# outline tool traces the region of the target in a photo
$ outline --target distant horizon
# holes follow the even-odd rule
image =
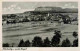
[[[2,8],[3,10],[2,14],[11,14],[18,13],[22,13],[26,11],[34,11],[35,8],[40,7],[48,7],[46,6],[51,7],[60,7],[64,9],[67,8],[73,8],[77,9],[78,7],[78,3],[76,2],[3,2],[2,4]]]
[[[17,12],[17,13],[5,13],[5,14],[18,14],[18,13],[24,13],[24,12],[28,12],[28,11],[34,11],[35,9],[32,10],[26,10],[24,12]],[[78,9],[78,8],[62,8],[61,6],[60,8],[62,8],[62,9]],[[44,6],[44,7],[49,7],[49,6]],[[41,6],[40,6],[41,7]],[[50,6],[51,7],[51,6]],[[38,8],[38,7],[37,8]],[[3,14],[3,13],[2,14]]]

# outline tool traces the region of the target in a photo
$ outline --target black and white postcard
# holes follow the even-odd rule
[[[45,48],[46,50],[47,46],[49,48],[65,48],[63,47],[68,48],[66,47],[70,48],[74,48],[74,49],[79,47],[79,40],[78,25],[79,25],[78,20],[79,22],[78,16],[79,18],[78,13],[79,13],[78,9],[79,11],[78,6],[78,2],[56,2],[58,1],[54,2],[44,2],[46,1],[40,2],[8,2],[4,1],[6,2],[2,2],[2,46],[5,50],[5,48],[11,48],[9,47],[15,48],[13,47],[20,48],[22,47],[27,48]],[[54,51],[54,49],[52,50]]]

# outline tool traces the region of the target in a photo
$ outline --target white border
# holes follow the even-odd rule
[[[78,19],[80,19],[79,16],[80,16],[79,13],[80,9],[79,11],[79,7],[80,3],[79,5],[80,1],[78,0],[4,0],[1,2],[0,0],[0,15],[1,13],[0,18],[0,48],[1,46],[0,51],[1,51],[2,47],[2,2],[78,2]],[[28,47],[27,50],[23,50],[26,51],[79,51],[80,47],[80,42],[79,42],[79,47],[45,47],[47,48],[43,47],[38,47],[40,48],[36,47]],[[78,35],[79,41],[80,41],[80,39],[79,36],[80,37],[79,33],[80,35],[79,24],[78,26]],[[2,50],[5,51],[24,51],[22,50]],[[78,20],[78,24],[80,21],[80,20]],[[14,48],[16,48],[15,46]]]

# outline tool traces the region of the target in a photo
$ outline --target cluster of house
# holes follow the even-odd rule
[[[59,19],[63,19],[58,15],[56,17],[55,13],[54,15],[52,15],[48,13],[48,14],[45,15],[47,16],[40,15],[42,14],[38,15],[31,15],[27,16],[23,15],[18,15],[14,17],[12,16],[13,17],[9,16],[11,17],[7,17],[3,19],[2,20],[3,25],[5,23],[16,23],[23,22],[36,21],[48,21],[46,20],[58,21]]]

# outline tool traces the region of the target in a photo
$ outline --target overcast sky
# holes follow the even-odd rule
[[[36,7],[45,6],[50,6],[55,7],[56,5],[56,7],[69,8],[78,8],[78,3],[76,2],[3,2],[2,4],[3,14],[17,13],[20,13],[26,11],[31,11],[35,9]]]

